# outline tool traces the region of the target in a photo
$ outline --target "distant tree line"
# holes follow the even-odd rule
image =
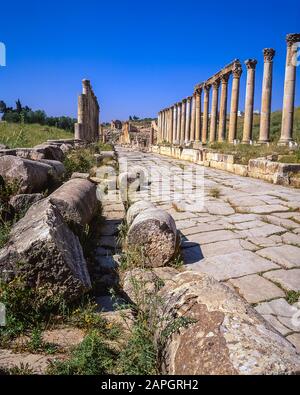
[[[52,126],[63,129],[71,131],[74,129],[74,125],[77,121],[76,119],[69,117],[64,116],[58,117],[48,117],[44,111],[40,110],[33,111],[32,109],[27,106],[23,107],[19,99],[16,102],[15,108],[11,107],[8,107],[4,101],[0,100],[0,115],[2,112],[2,120],[11,123],[15,123],[38,124]]]

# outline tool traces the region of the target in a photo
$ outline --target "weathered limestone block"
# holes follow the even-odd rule
[[[40,148],[16,148],[16,156],[17,156],[24,159],[35,160],[45,159],[46,157],[44,149]]]
[[[136,268],[132,270],[126,271],[122,279],[122,288],[125,293],[130,300],[132,302],[138,305],[142,304],[149,299],[152,295],[156,296],[158,291],[164,286],[164,280],[172,280],[179,272],[175,268],[169,267],[161,267],[159,268],[154,268],[150,270],[146,270],[141,268]],[[147,310],[153,306],[148,305],[142,306]]]
[[[54,160],[62,162],[64,159],[64,154],[61,148],[58,146],[51,144],[45,144],[38,145],[33,148],[39,150],[41,150],[45,154],[44,159],[47,159]]]
[[[189,161],[195,163],[197,162],[199,158],[199,154],[198,150],[190,149],[183,149],[181,153],[181,155],[180,159]]]
[[[39,193],[34,193],[36,194],[22,194],[16,195],[11,198],[9,202],[12,207],[14,208],[16,212],[23,212],[23,211],[28,209],[30,206],[44,198],[44,195]]]
[[[0,149],[0,157],[9,155],[16,156],[16,149]]]
[[[46,186],[49,178],[49,174],[52,170],[51,166],[47,164],[20,158],[15,156],[4,156],[0,158],[0,174],[6,182],[15,182],[19,183],[19,193],[30,193],[39,192],[43,190]]]
[[[8,243],[0,252],[0,274],[4,275],[5,271],[11,273],[15,276],[21,276],[28,285],[32,287],[42,287],[49,288],[50,295],[60,295],[67,299],[71,300],[75,299],[84,293],[90,290],[91,284],[87,266],[79,240],[70,230],[65,223],[62,216],[57,208],[47,199],[33,205],[26,214],[12,229]]]
[[[127,212],[127,224],[130,226],[137,216],[144,211],[150,208],[155,208],[155,205],[149,201],[145,201],[139,201],[130,206],[130,207]]]
[[[5,145],[3,144],[2,144],[0,144],[0,150],[4,150],[9,148]]]
[[[176,276],[170,281],[157,293],[162,302],[158,312],[161,322],[156,334],[156,341],[161,345],[161,369],[163,374],[194,375],[239,375],[292,374],[300,371],[300,358],[290,343],[277,332],[250,306],[229,288],[204,274],[198,273],[185,272]],[[172,322],[182,320],[181,330],[172,331]],[[169,336],[164,336],[167,332]]]
[[[49,171],[49,179],[54,182],[61,181],[63,178],[66,170],[64,165],[62,162],[54,160],[44,159],[42,159],[38,162],[44,163],[51,166],[52,168],[53,169]]]
[[[61,151],[65,154],[72,150],[73,148],[74,147],[70,144],[67,144],[65,143],[61,145],[60,146]]]
[[[300,164],[286,164],[278,162],[274,162],[263,158],[258,158],[256,159],[251,159],[248,164],[249,174],[251,177],[265,180],[271,182],[275,184],[286,185],[290,185],[290,177],[295,174],[300,173]]]
[[[149,267],[161,267],[166,265],[172,258],[176,252],[177,242],[177,231],[175,222],[171,215],[163,210],[156,208],[150,208],[137,216],[131,225],[128,232],[127,241],[130,246],[143,246],[146,257]]]
[[[139,190],[147,184],[148,177],[146,173],[146,169],[140,166],[135,166],[131,168],[130,167],[129,171],[120,173],[118,179],[118,186],[120,190],[121,197],[123,201],[127,201],[130,194],[130,192],[135,192]]]
[[[64,184],[58,189],[52,193],[49,197],[50,202],[55,205],[62,215],[66,222],[77,225],[84,226],[90,222],[94,216],[97,206],[96,185],[85,179],[76,178],[70,180]]]

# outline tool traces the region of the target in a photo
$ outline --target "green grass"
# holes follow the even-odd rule
[[[74,134],[58,128],[36,124],[18,124],[12,123],[0,122],[0,144],[4,144],[10,148],[25,147],[32,147],[36,145],[40,144],[50,139],[69,139],[73,138]]]

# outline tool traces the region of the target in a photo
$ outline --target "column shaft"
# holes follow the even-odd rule
[[[176,143],[177,127],[177,104],[175,104],[173,108],[173,131],[172,144],[175,144]]]
[[[195,92],[192,98],[192,102],[191,119],[190,136],[190,140],[191,142],[195,141],[195,128],[196,110],[196,97]]]
[[[252,135],[253,127],[253,120],[254,100],[255,78],[255,70],[257,61],[253,59],[248,59],[245,63],[247,67],[247,82],[246,91],[245,112],[244,123],[243,136],[242,143],[249,144],[253,137]]]
[[[186,104],[187,100],[185,98],[182,102],[181,122],[181,127],[180,140],[180,144],[183,144],[185,139],[185,135],[186,117]]]
[[[273,63],[273,59],[275,55],[275,50],[271,48],[267,48],[263,50],[264,58],[264,70],[263,75],[262,96],[261,105],[260,126],[259,143],[266,143],[270,141],[270,132],[271,110],[272,86]]]
[[[203,117],[202,136],[202,143],[205,144],[207,143],[208,130],[209,118],[209,93],[211,86],[207,85],[205,85],[204,88],[204,102]]]
[[[227,106],[228,85],[228,81],[229,79],[230,73],[226,73],[228,74],[224,74],[221,78],[221,91],[220,110],[219,129],[218,138],[218,142],[221,142],[225,141],[226,137]]]
[[[185,143],[188,143],[190,140],[190,136],[191,118],[191,97],[189,97],[187,98],[186,109],[186,117],[185,134]]]
[[[196,92],[195,101],[195,110],[196,114],[195,123],[195,141],[198,142],[200,141],[201,129],[201,93],[202,89],[198,89]]]
[[[181,127],[181,113],[182,103],[177,103],[177,130],[176,139],[178,144],[180,144]]]
[[[216,138],[217,127],[218,113],[218,91],[220,83],[219,79],[213,83],[212,101],[210,129],[210,139],[209,137],[210,143],[211,143],[215,142]]]
[[[284,96],[283,105],[282,121],[281,136],[279,143],[283,144],[287,144],[293,140],[293,132],[294,110],[295,93],[296,79],[296,69],[297,47],[296,43],[300,41],[300,34],[288,34],[287,37],[287,54],[285,74]]]

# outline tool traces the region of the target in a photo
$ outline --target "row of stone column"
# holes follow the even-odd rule
[[[228,86],[229,79],[232,74],[232,86],[228,138],[228,142],[233,143],[237,138],[237,128],[240,82],[240,78],[242,74],[242,65],[237,59],[228,70],[228,67],[206,82],[197,86],[193,95],[160,112],[158,117],[159,135],[159,141],[175,144],[187,144],[191,142],[206,144],[208,142],[212,143],[216,141],[221,142],[226,141]],[[292,141],[295,91],[297,44],[300,40],[300,34],[288,34],[287,39],[287,56],[281,138],[279,143],[286,144]],[[275,54],[275,50],[267,47],[263,50],[264,60],[264,65],[261,108],[259,143],[268,143],[270,139],[270,127],[272,88],[273,61]],[[248,144],[252,141],[254,100],[255,74],[257,60],[253,59],[246,60],[247,75],[245,109],[242,143]],[[212,90],[211,112],[209,116],[210,90]],[[220,109],[219,106],[219,88],[221,84]],[[203,112],[202,109],[202,90],[203,92]]]

